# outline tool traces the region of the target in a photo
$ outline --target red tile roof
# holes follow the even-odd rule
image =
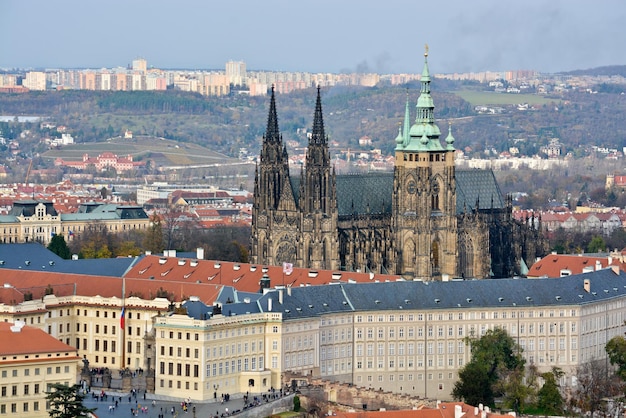
[[[240,291],[251,292],[260,292],[260,281],[264,274],[269,275],[271,287],[280,286],[296,286],[319,285],[341,282],[346,283],[350,281],[358,282],[393,281],[399,280],[401,276],[351,272],[335,272],[328,270],[317,270],[294,267],[292,273],[288,275],[284,274],[282,266],[266,266],[241,263],[205,260],[188,259],[150,255],[140,259],[124,277],[146,279],[151,277],[168,282],[196,282],[209,283],[232,286]]]
[[[40,329],[24,325],[19,332],[12,332],[11,327],[15,324],[3,321],[0,325],[0,356],[6,356],[43,353],[71,353],[72,357],[61,357],[64,359],[79,358],[76,354],[76,349],[56,339]]]
[[[589,256],[582,254],[578,255],[560,254],[551,254],[532,264],[526,277],[534,278],[543,277],[556,278],[561,276],[561,270],[569,270],[571,274],[582,274],[584,269],[590,269],[595,270],[599,268],[606,268],[610,266],[618,266],[621,270],[626,271],[626,263],[620,262],[618,258],[608,257]]]
[[[459,402],[447,402],[445,403],[440,403],[436,409],[427,408],[412,410],[369,411],[341,412],[333,413],[333,416],[340,418],[455,418],[455,408],[460,405],[462,418],[481,418],[483,411],[476,407]],[[505,415],[485,411],[485,418],[495,418],[512,417],[509,415]]]
[[[203,302],[210,305],[215,301],[222,287],[219,283],[198,282],[195,278],[188,277],[179,281],[165,280],[165,276],[157,276],[152,280],[147,274],[143,277],[122,279],[117,277],[95,276],[49,272],[4,269],[3,274],[3,282],[6,286],[0,289],[0,303],[14,305],[24,301],[24,293],[31,292],[33,299],[42,298],[50,286],[57,297],[76,295],[85,296],[100,296],[106,298],[116,297],[121,299],[123,283],[124,281],[126,297],[135,296],[150,300],[156,298],[157,291],[167,292],[176,301],[181,301],[191,296],[196,296]]]

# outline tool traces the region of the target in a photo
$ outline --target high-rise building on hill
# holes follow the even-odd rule
[[[435,280],[453,278],[509,277],[522,274],[537,256],[544,255],[546,248],[539,222],[533,219],[519,222],[511,216],[512,206],[510,198],[503,196],[491,170],[457,170],[454,163],[454,139],[450,128],[443,144],[440,139],[441,133],[435,122],[433,101],[430,92],[430,76],[426,52],[421,79],[421,90],[416,106],[416,115],[412,125],[408,96],[404,120],[395,140],[395,172],[358,175],[336,175],[331,164],[327,138],[324,128],[320,88],[317,96],[312,133],[309,139],[305,164],[298,178],[289,174],[287,150],[279,131],[275,97],[272,89],[267,127],[255,179],[252,237],[251,242],[253,263],[278,265],[285,263],[316,269],[348,270],[400,274],[408,279]]]

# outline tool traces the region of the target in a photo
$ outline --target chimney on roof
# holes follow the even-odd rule
[[[196,250],[196,258],[199,259],[204,259],[204,248],[202,247],[198,247]]]
[[[25,326],[25,322],[20,320],[16,320],[14,324],[14,325],[11,326],[10,329],[12,332],[17,333],[21,332],[22,328]]]
[[[595,266],[595,270],[597,271],[602,269],[602,266],[600,260],[596,260]]]
[[[272,310],[272,303],[273,301],[271,297],[268,297],[268,312],[271,312]]]
[[[462,406],[460,405],[455,405],[454,418],[462,418],[463,416]]]
[[[271,285],[270,279],[266,272],[264,273],[259,283],[260,285],[260,293],[264,293],[265,291],[265,289],[269,289]]]
[[[282,304],[283,304],[283,289],[279,289],[279,303]]]
[[[591,283],[590,279],[585,279],[584,282],[584,290],[588,293],[592,292],[591,291]]]

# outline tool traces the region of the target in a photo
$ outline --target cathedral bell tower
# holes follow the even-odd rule
[[[416,108],[417,113],[414,124],[410,126],[409,102],[407,98],[404,122],[396,139],[392,225],[396,246],[396,273],[409,278],[424,280],[439,280],[446,276],[451,278],[457,276],[457,236],[456,191],[453,138],[451,132],[446,139],[446,147],[442,146],[440,139],[441,133],[439,127],[435,124],[433,99],[430,94],[430,77],[428,65],[428,47],[426,46],[423,71],[421,77],[421,89]]]
[[[322,111],[320,88],[318,87],[312,134],[309,139],[306,156],[305,169],[302,175],[300,185],[300,208],[302,216],[302,264],[311,268],[328,269],[339,269],[339,262],[337,222],[338,217],[335,174],[331,166],[331,161],[328,146],[328,139],[325,133]]]
[[[297,223],[298,217],[289,177],[288,154],[279,131],[274,89],[272,86],[270,106],[266,131],[264,135],[260,159],[255,174],[253,214],[253,221],[251,235],[252,262],[260,264],[279,264],[283,262],[296,262],[296,256],[295,235],[293,225]]]

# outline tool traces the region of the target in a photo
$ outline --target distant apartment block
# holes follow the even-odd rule
[[[319,86],[328,87],[339,85],[353,85],[371,87],[383,82],[393,85],[403,84],[420,79],[420,73],[392,74],[381,75],[374,73],[311,73],[299,71],[290,72],[278,71],[249,71],[244,61],[226,61],[224,70],[200,71],[167,71],[149,67],[146,59],[138,58],[128,67],[74,70],[57,69],[44,72],[27,72],[20,86],[21,74],[8,74],[0,75],[0,92],[19,92],[31,90],[44,90],[48,87],[59,89],[77,89],[101,91],[159,91],[171,88],[198,93],[207,96],[222,96],[230,94],[230,85],[241,88],[240,92],[254,96],[266,96],[273,85],[277,94],[286,94],[296,90]],[[434,77],[455,80],[472,80],[481,82],[531,80],[524,83],[537,82],[538,72],[531,70],[517,70],[515,71],[439,74]]]
[[[28,72],[23,82],[23,86],[32,90],[40,90],[42,91],[46,89],[46,74],[43,72]]]
[[[146,60],[142,58],[139,58],[132,61],[132,67],[133,71],[137,71],[142,73],[146,73],[147,69],[147,60]]]
[[[228,61],[225,66],[225,73],[229,80],[229,82],[236,86],[241,86],[245,85],[246,75],[246,66],[245,62],[241,61]]]

